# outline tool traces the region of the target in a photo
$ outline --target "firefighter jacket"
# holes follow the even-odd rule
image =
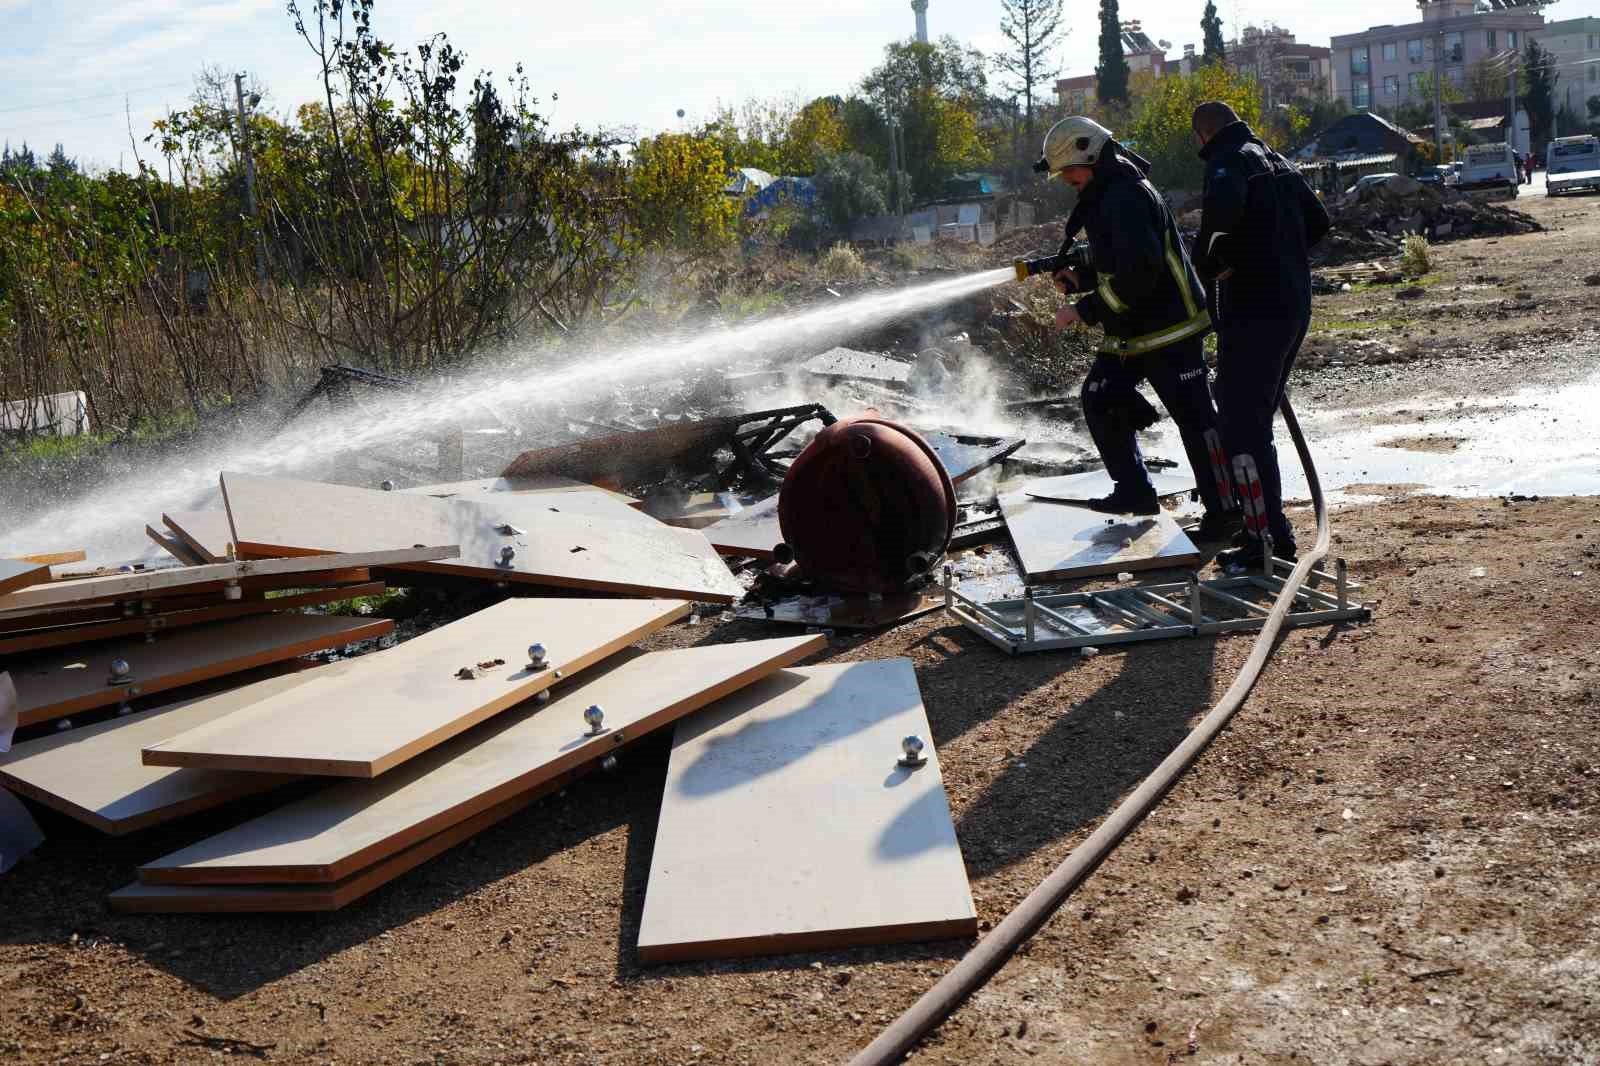
[[[1327,233],[1331,223],[1327,211],[1298,170],[1258,139],[1242,120],[1222,128],[1199,152],[1206,165],[1201,227],[1194,246],[1195,264],[1208,284],[1230,269],[1233,273],[1216,290],[1219,327],[1232,318],[1273,318],[1296,319],[1309,315],[1311,292],[1307,252]]]
[[[1073,306],[1083,322],[1105,329],[1100,351],[1127,356],[1140,355],[1207,332],[1211,326],[1203,288],[1165,201],[1145,177],[1150,165],[1118,144],[1095,164],[1095,177],[1084,189],[1067,223],[1065,252],[1081,228],[1091,247],[1095,267],[1080,279],[1082,289],[1092,290]]]

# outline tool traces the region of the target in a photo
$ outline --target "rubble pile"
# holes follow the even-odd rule
[[[1447,187],[1429,186],[1402,175],[1326,202],[1335,227],[1312,252],[1313,265],[1326,266],[1398,255],[1405,235],[1417,233],[1434,242],[1474,237],[1509,235],[1539,231],[1542,225],[1525,213]]]

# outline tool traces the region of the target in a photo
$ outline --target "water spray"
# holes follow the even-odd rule
[[[634,384],[664,372],[678,376],[783,349],[823,348],[893,321],[972,296],[1015,279],[1013,267],[1002,267],[819,306],[742,325],[713,328],[667,340],[655,337],[644,343],[572,358],[560,369],[528,365],[479,371],[400,397],[379,416],[356,421],[340,411],[301,421],[282,431],[243,432],[226,446],[119,478],[0,532],[0,551],[27,551],[69,540],[103,561],[142,550],[142,540],[127,531],[140,529],[153,513],[193,509],[214,496],[219,470],[286,475],[309,468],[333,454],[412,440],[431,429],[456,424],[474,412],[484,396],[512,408],[567,402]]]

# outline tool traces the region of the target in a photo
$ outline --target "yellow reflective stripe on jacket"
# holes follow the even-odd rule
[[[1197,313],[1197,307],[1191,290],[1187,283],[1187,276],[1182,266],[1182,262],[1173,248],[1171,238],[1171,233],[1169,229],[1165,236],[1165,256],[1185,306],[1187,313],[1193,318]]]
[[[1100,274],[1096,290],[1111,311],[1120,314],[1126,313],[1129,308],[1117,295],[1111,285],[1113,275],[1107,274]]]
[[[1200,309],[1188,319],[1172,326],[1137,337],[1124,339],[1105,337],[1100,346],[1100,352],[1125,356],[1140,355],[1204,332],[1210,328],[1212,323],[1208,311]]]

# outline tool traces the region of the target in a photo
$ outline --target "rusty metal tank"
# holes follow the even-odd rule
[[[923,439],[907,427],[878,417],[843,419],[821,431],[791,464],[780,491],[778,509],[783,541],[802,573],[834,591],[850,593],[890,593],[908,588],[938,564],[948,547],[958,512],[953,484],[939,459]]]

